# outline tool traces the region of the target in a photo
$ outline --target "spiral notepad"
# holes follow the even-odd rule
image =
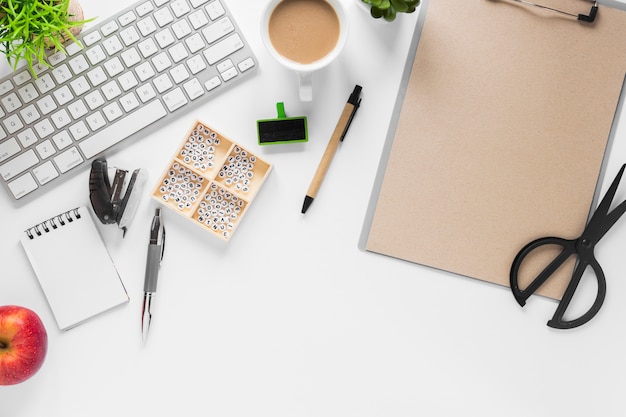
[[[24,231],[20,240],[49,304],[60,330],[67,330],[105,311],[129,301],[128,295],[110,256],[98,231],[90,211],[87,207],[78,207],[59,214],[36,224]]]

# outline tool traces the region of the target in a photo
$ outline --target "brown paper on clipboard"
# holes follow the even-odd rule
[[[386,163],[381,162],[381,188],[372,193],[370,228],[364,227],[365,250],[371,251],[470,277],[508,286],[510,268],[515,255],[527,242],[542,236],[578,237],[587,221],[626,72],[626,12],[600,6],[595,23],[585,24],[567,16],[505,0],[430,0],[395,133]],[[545,284],[538,292],[552,298],[560,298],[570,277],[571,268]],[[588,14],[592,2],[551,0],[551,6],[565,9],[580,8],[576,13]]]

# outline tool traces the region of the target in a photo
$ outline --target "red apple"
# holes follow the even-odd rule
[[[47,333],[43,324],[38,315],[30,309],[19,306],[8,305],[0,307],[0,385],[13,385],[23,382],[35,374],[43,364],[47,350]]]

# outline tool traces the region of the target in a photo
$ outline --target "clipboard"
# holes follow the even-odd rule
[[[543,235],[578,236],[586,224],[600,176],[626,73],[626,12],[600,5],[594,23],[579,22],[574,18],[510,0],[431,0],[423,2],[417,35],[419,40],[414,59],[409,61],[406,90],[397,102],[398,121],[390,127],[370,201],[359,245],[361,249],[508,287],[510,268],[516,253],[528,242]],[[537,293],[560,300],[571,273],[571,268],[545,284]],[[573,0],[543,0],[563,10],[579,7],[579,13],[589,13],[589,2]]]

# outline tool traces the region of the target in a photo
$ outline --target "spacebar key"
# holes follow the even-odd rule
[[[86,158],[90,158],[107,149],[152,123],[165,116],[167,112],[159,100],[155,100],[116,122],[99,131],[95,134],[81,142],[79,145]]]

